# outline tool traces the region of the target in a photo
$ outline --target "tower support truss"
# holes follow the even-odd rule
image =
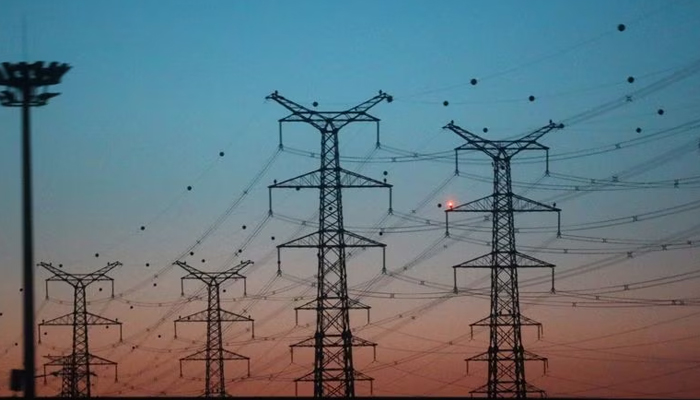
[[[385,245],[348,231],[343,226],[342,188],[389,188],[391,209],[391,185],[344,169],[340,166],[339,131],[345,126],[354,122],[374,122],[377,127],[377,145],[379,145],[379,119],[367,113],[371,108],[383,101],[392,102],[392,96],[380,91],[378,95],[345,111],[315,111],[293,102],[275,92],[266,97],[285,107],[291,114],[279,120],[280,132],[280,146],[282,146],[282,123],[299,122],[309,124],[318,130],[321,135],[320,167],[315,170],[269,186],[270,192],[270,205],[272,189],[295,189],[310,188],[319,190],[319,230],[312,233],[279,245],[278,250],[285,248],[313,248],[317,250],[317,294],[316,299],[297,308],[297,310],[316,310],[316,328],[314,336],[292,345],[292,350],[297,347],[314,347],[314,371],[296,379],[296,382],[314,382],[314,397],[355,397],[355,381],[371,381],[374,379],[354,369],[352,347],[357,346],[367,346],[375,348],[376,344],[353,335],[350,326],[350,309],[369,309],[369,307],[348,296],[346,262],[346,249],[376,247],[385,249]]]
[[[251,318],[221,309],[220,299],[220,287],[226,280],[245,280],[245,276],[241,275],[240,271],[247,266],[252,264],[252,261],[245,261],[225,271],[212,273],[201,271],[181,261],[177,261],[174,263],[189,273],[181,278],[182,292],[184,296],[184,280],[198,280],[206,284],[208,305],[206,310],[201,311],[176,319],[174,323],[175,336],[177,339],[177,322],[207,322],[207,338],[205,348],[195,353],[180,359],[180,376],[183,376],[182,369],[182,361],[206,361],[204,397],[227,397],[224,361],[233,360],[247,361],[248,377],[250,373],[250,358],[225,349],[223,345],[222,322],[251,322],[252,335],[254,338],[254,322]]]
[[[48,299],[48,283],[54,281],[62,281],[72,286],[74,290],[73,312],[47,321],[42,321],[39,325],[39,342],[41,343],[41,331],[44,326],[71,326],[73,330],[72,341],[72,350],[70,354],[62,356],[47,356],[49,362],[44,365],[44,377],[46,377],[46,367],[61,367],[60,371],[57,375],[62,376],[61,397],[91,397],[91,377],[95,374],[91,373],[91,366],[96,365],[114,366],[115,370],[115,382],[117,378],[117,363],[105,359],[89,353],[89,343],[88,326],[106,326],[115,325],[119,327],[120,341],[122,340],[122,324],[116,320],[109,319],[92,313],[87,310],[86,289],[92,283],[104,281],[110,282],[113,297],[114,295],[114,280],[107,276],[108,272],[122,264],[118,262],[114,262],[94,272],[85,274],[71,274],[49,263],[42,263],[38,265],[46,269],[54,275],[46,280],[46,295]]]
[[[546,369],[547,359],[525,350],[522,341],[521,328],[524,324],[538,327],[538,334],[541,334],[541,324],[522,315],[520,311],[518,280],[518,269],[543,267],[552,269],[552,290],[554,290],[554,265],[516,251],[514,212],[557,212],[559,217],[560,209],[512,193],[511,174],[511,161],[514,156],[525,150],[544,150],[548,152],[548,148],[537,141],[551,130],[564,128],[562,124],[551,123],[517,140],[486,140],[450,122],[444,128],[452,131],[464,139],[467,143],[455,149],[456,155],[459,151],[470,150],[480,151],[492,159],[493,173],[493,193],[489,196],[446,209],[446,227],[449,236],[448,215],[453,212],[485,212],[491,214],[492,227],[491,252],[487,254],[453,266],[455,281],[454,291],[457,292],[456,275],[457,268],[475,268],[490,269],[491,276],[490,315],[472,324],[471,328],[481,326],[489,328],[489,346],[487,351],[467,359],[467,369],[470,361],[484,361],[488,363],[488,379],[486,384],[472,391],[472,394],[480,394],[492,398],[510,397],[524,398],[531,394],[545,397],[545,391],[527,383],[525,376],[525,360],[543,360]]]

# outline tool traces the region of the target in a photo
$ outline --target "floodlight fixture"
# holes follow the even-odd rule
[[[23,62],[15,63],[3,62],[0,67],[0,85],[6,87],[0,96],[0,103],[4,106],[12,107],[35,106],[41,106],[46,105],[49,99],[58,95],[60,93],[51,93],[47,92],[48,87],[59,84],[63,76],[71,67],[67,64],[63,63],[53,62],[47,65],[42,61],[31,63]]]

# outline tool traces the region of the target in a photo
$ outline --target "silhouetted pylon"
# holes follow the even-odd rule
[[[181,317],[174,321],[175,331],[175,337],[177,337],[177,322],[207,322],[207,339],[205,348],[195,353],[180,359],[180,376],[182,376],[182,361],[206,361],[204,397],[227,397],[225,382],[224,360],[246,360],[248,365],[248,377],[250,373],[250,358],[225,349],[223,348],[222,322],[255,322],[251,318],[224,310],[220,307],[220,285],[228,280],[246,279],[240,274],[241,270],[252,263],[252,261],[245,261],[223,272],[203,272],[181,261],[174,262],[189,274],[181,278],[182,294],[184,296],[184,280],[199,280],[207,286],[207,294],[208,304],[207,309],[187,316]],[[254,338],[254,325],[252,325],[252,335]]]
[[[106,281],[110,282],[112,287],[112,296],[114,296],[114,280],[106,275],[111,270],[122,264],[118,262],[113,262],[95,272],[84,274],[70,274],[50,264],[44,262],[37,264],[55,274],[46,280],[47,295],[48,299],[48,282],[55,281],[63,281],[74,287],[73,312],[47,321],[43,321],[39,325],[39,340],[41,344],[41,326],[69,326],[73,327],[72,346],[71,354],[60,356],[46,356],[51,361],[44,365],[44,379],[46,375],[46,367],[61,367],[59,374],[62,378],[61,397],[91,397],[91,378],[94,374],[90,370],[91,365],[106,365],[115,367],[115,382],[117,378],[117,363],[108,360],[89,353],[89,345],[88,326],[100,325],[104,326],[115,325],[119,326],[120,342],[122,338],[122,322],[105,318],[87,311],[86,287],[95,282]]]
[[[558,208],[531,200],[513,193],[511,181],[511,159],[520,152],[528,150],[544,150],[548,152],[548,148],[536,141],[551,130],[564,128],[562,124],[551,123],[517,140],[486,140],[450,122],[444,128],[452,131],[468,142],[455,149],[456,153],[463,150],[478,150],[491,157],[494,175],[492,194],[480,199],[446,209],[446,226],[448,230],[447,217],[450,212],[486,212],[491,214],[492,226],[491,252],[454,266],[455,285],[453,290],[457,293],[456,268],[474,268],[491,269],[490,315],[469,326],[487,326],[490,332],[489,347],[487,351],[467,359],[467,369],[469,361],[488,361],[488,379],[486,384],[472,391],[473,394],[484,394],[489,398],[506,397],[525,398],[529,392],[545,397],[545,392],[526,382],[524,360],[535,360],[544,361],[546,370],[547,359],[524,350],[521,334],[521,325],[536,325],[541,334],[541,324],[522,315],[520,311],[518,280],[518,269],[544,267],[552,269],[552,290],[554,290],[554,265],[517,251],[515,241],[514,212],[561,212]]]
[[[316,329],[313,337],[292,345],[292,350],[296,347],[313,347],[315,352],[313,371],[295,380],[295,383],[309,381],[314,382],[314,397],[355,397],[354,381],[368,381],[372,384],[372,378],[354,369],[352,346],[370,346],[374,348],[376,344],[355,336],[351,333],[349,309],[369,309],[369,307],[348,296],[346,268],[346,248],[380,247],[385,250],[385,245],[345,230],[343,220],[342,188],[390,188],[390,210],[391,208],[391,185],[361,175],[341,168],[338,135],[342,127],[354,122],[374,122],[377,126],[377,146],[379,146],[379,119],[368,114],[368,110],[384,100],[391,102],[393,97],[383,92],[360,104],[345,111],[314,111],[289,100],[275,92],[265,98],[276,101],[292,113],[280,121],[280,149],[283,122],[300,122],[309,124],[321,132],[320,168],[304,174],[269,186],[271,204],[271,189],[297,189],[308,188],[319,189],[319,230],[278,246],[278,273],[280,273],[279,250],[283,248],[317,248],[317,298],[296,310],[316,310]]]

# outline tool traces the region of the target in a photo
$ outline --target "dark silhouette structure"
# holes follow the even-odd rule
[[[188,356],[180,359],[180,376],[182,376],[182,361],[206,361],[205,380],[205,390],[203,396],[208,397],[226,397],[224,360],[246,360],[248,365],[248,375],[250,375],[250,358],[223,348],[222,322],[249,322],[254,323],[251,318],[224,310],[220,306],[220,285],[228,280],[246,279],[239,272],[253,262],[245,261],[225,271],[213,273],[209,272],[203,272],[180,261],[174,263],[187,271],[188,275],[181,278],[182,294],[184,296],[184,280],[199,280],[207,286],[208,309],[174,320],[175,332],[177,338],[177,322],[207,322],[207,341],[204,349]],[[251,332],[254,338],[254,327]]]
[[[86,289],[91,283],[107,281],[111,283],[112,291],[114,297],[114,280],[105,274],[122,264],[118,262],[114,262],[94,272],[86,274],[70,274],[50,264],[41,262],[40,266],[55,274],[46,280],[47,295],[48,299],[48,283],[54,281],[62,281],[72,286],[74,290],[73,312],[47,321],[43,321],[39,325],[39,340],[41,340],[41,328],[45,326],[71,326],[73,331],[72,342],[72,350],[70,354],[61,356],[46,356],[50,361],[44,365],[44,379],[46,379],[46,367],[61,367],[59,374],[62,379],[60,397],[91,397],[91,378],[94,374],[90,370],[91,366],[96,365],[115,366],[115,382],[117,378],[117,363],[105,359],[89,353],[89,343],[88,326],[107,326],[114,325],[119,326],[120,336],[120,342],[122,338],[122,323],[115,320],[108,319],[92,313],[87,310],[86,299]]]
[[[60,83],[62,76],[72,67],[68,65],[55,62],[45,66],[43,60],[33,63],[22,62],[16,63],[3,62],[0,68],[0,85],[6,88],[0,92],[0,104],[9,107],[22,107],[22,185],[23,267],[23,331],[24,341],[23,346],[24,372],[20,374],[12,372],[13,379],[22,378],[22,385],[15,381],[10,384],[14,388],[23,387],[25,398],[35,398],[35,382],[34,315],[34,281],[32,193],[31,149],[30,108],[46,105],[51,98],[60,94],[46,91],[48,87]]]
[[[279,252],[281,248],[313,248],[317,250],[318,267],[316,287],[317,293],[316,299],[297,308],[297,310],[316,310],[316,329],[313,337],[292,345],[292,350],[296,347],[313,347],[315,354],[313,371],[297,379],[296,382],[314,382],[314,397],[355,397],[355,381],[372,381],[372,378],[354,369],[352,346],[376,346],[376,344],[355,336],[351,332],[349,310],[354,309],[369,309],[369,307],[348,296],[346,273],[346,248],[380,247],[384,250],[385,245],[345,230],[343,220],[342,188],[392,188],[390,185],[341,168],[338,135],[343,127],[354,122],[374,122],[377,126],[377,146],[379,142],[379,119],[366,113],[373,107],[383,101],[391,102],[393,97],[380,91],[378,95],[352,108],[342,111],[314,111],[289,100],[275,92],[265,98],[277,102],[292,113],[279,121],[280,131],[280,147],[282,147],[282,124],[286,122],[299,122],[309,124],[321,133],[320,167],[316,170],[269,186],[271,203],[271,189],[294,189],[311,188],[319,190],[319,230],[278,246],[278,274],[280,265]]]
[[[490,398],[505,397],[526,398],[530,392],[545,397],[545,392],[526,382],[524,361],[529,360],[543,361],[546,365],[547,359],[524,350],[520,329],[524,325],[537,326],[540,334],[541,324],[520,314],[518,279],[518,269],[543,267],[552,268],[552,291],[553,287],[553,265],[517,251],[515,241],[514,212],[561,212],[558,208],[527,199],[512,192],[511,177],[511,159],[522,151],[531,150],[544,150],[548,152],[548,148],[537,141],[551,130],[564,128],[562,124],[551,123],[547,125],[517,140],[486,140],[450,122],[444,128],[452,131],[464,139],[467,143],[455,149],[456,155],[459,151],[468,150],[481,151],[491,158],[494,175],[492,194],[480,199],[446,209],[446,220],[450,212],[486,212],[491,214],[492,226],[491,252],[487,254],[454,266],[455,284],[454,291],[457,292],[456,268],[485,268],[491,271],[490,315],[470,325],[489,327],[490,334],[489,347],[487,351],[467,359],[467,369],[469,361],[488,361],[488,379],[486,384],[472,391],[471,394],[483,394]]]

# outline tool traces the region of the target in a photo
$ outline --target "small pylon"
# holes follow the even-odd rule
[[[368,110],[383,101],[392,102],[392,96],[380,91],[378,95],[346,111],[315,111],[287,99],[275,91],[265,99],[272,99],[289,110],[291,114],[279,120],[280,130],[280,148],[282,148],[282,122],[300,122],[310,124],[321,133],[320,168],[310,172],[269,186],[270,210],[271,216],[272,189],[292,189],[311,188],[320,190],[319,213],[319,230],[278,246],[278,274],[280,274],[280,248],[317,248],[317,298],[295,310],[316,310],[316,330],[314,336],[292,345],[292,358],[294,347],[313,347],[315,352],[313,371],[295,380],[295,382],[314,382],[314,397],[355,397],[355,381],[369,381],[371,386],[374,379],[354,369],[352,347],[363,346],[376,348],[376,344],[352,335],[349,312],[352,308],[370,310],[368,306],[348,297],[346,266],[346,248],[358,248],[379,247],[384,251],[386,245],[345,230],[343,220],[342,188],[390,188],[390,213],[391,211],[391,185],[341,168],[338,136],[342,127],[354,122],[374,122],[377,127],[377,148],[379,144],[379,119],[369,114]]]
[[[184,297],[184,280],[199,280],[207,286],[208,300],[207,309],[174,320],[175,337],[177,338],[177,322],[207,322],[207,340],[205,348],[195,353],[180,359],[180,376],[183,376],[182,367],[182,361],[206,361],[205,380],[205,390],[203,396],[208,397],[227,397],[225,382],[224,361],[231,360],[246,360],[248,368],[248,376],[250,376],[250,358],[223,348],[222,322],[251,322],[252,335],[254,338],[254,322],[251,318],[224,310],[220,307],[220,285],[224,282],[232,279],[236,280],[241,279],[245,281],[245,276],[241,275],[240,271],[247,266],[252,264],[252,261],[244,261],[226,271],[213,273],[200,271],[184,262],[178,261],[174,263],[187,271],[188,275],[181,278],[181,293]]]
[[[111,283],[113,298],[114,294],[114,280],[106,275],[111,270],[122,264],[118,262],[114,262],[94,272],[86,274],[70,274],[50,264],[44,262],[37,264],[55,274],[46,280],[46,295],[48,299],[48,282],[57,281],[66,282],[74,288],[73,312],[47,321],[42,321],[39,325],[39,343],[41,343],[41,326],[72,326],[73,330],[72,350],[70,354],[62,356],[46,356],[50,361],[44,365],[44,378],[46,374],[46,367],[62,367],[59,374],[62,378],[61,397],[91,397],[91,378],[94,374],[90,370],[91,365],[107,365],[115,367],[115,381],[117,381],[117,363],[105,359],[89,353],[88,326],[100,325],[104,326],[115,325],[119,326],[120,342],[122,338],[122,322],[105,318],[87,311],[86,287],[95,282],[106,281]]]
[[[511,181],[511,159],[518,153],[528,150],[544,150],[548,152],[548,148],[536,141],[551,130],[564,128],[562,124],[551,123],[517,140],[486,140],[450,122],[442,129],[448,129],[465,139],[467,143],[455,149],[456,153],[463,150],[475,150],[483,152],[491,158],[494,175],[492,194],[483,198],[446,209],[446,234],[449,235],[448,215],[452,212],[491,212],[492,228],[491,252],[487,254],[453,266],[455,280],[454,291],[457,292],[456,273],[457,268],[482,268],[491,270],[491,302],[490,315],[469,326],[489,326],[490,334],[488,351],[466,359],[468,371],[469,361],[486,361],[488,365],[488,379],[486,384],[470,393],[485,395],[489,398],[511,397],[526,398],[529,392],[544,397],[546,392],[526,382],[524,360],[543,360],[546,369],[547,359],[524,350],[521,334],[521,325],[536,325],[541,334],[541,324],[520,314],[518,279],[517,269],[544,267],[552,269],[552,292],[554,288],[554,265],[516,251],[514,217],[515,212],[561,212],[558,208],[531,200],[513,193]],[[459,173],[457,163],[455,173]]]

